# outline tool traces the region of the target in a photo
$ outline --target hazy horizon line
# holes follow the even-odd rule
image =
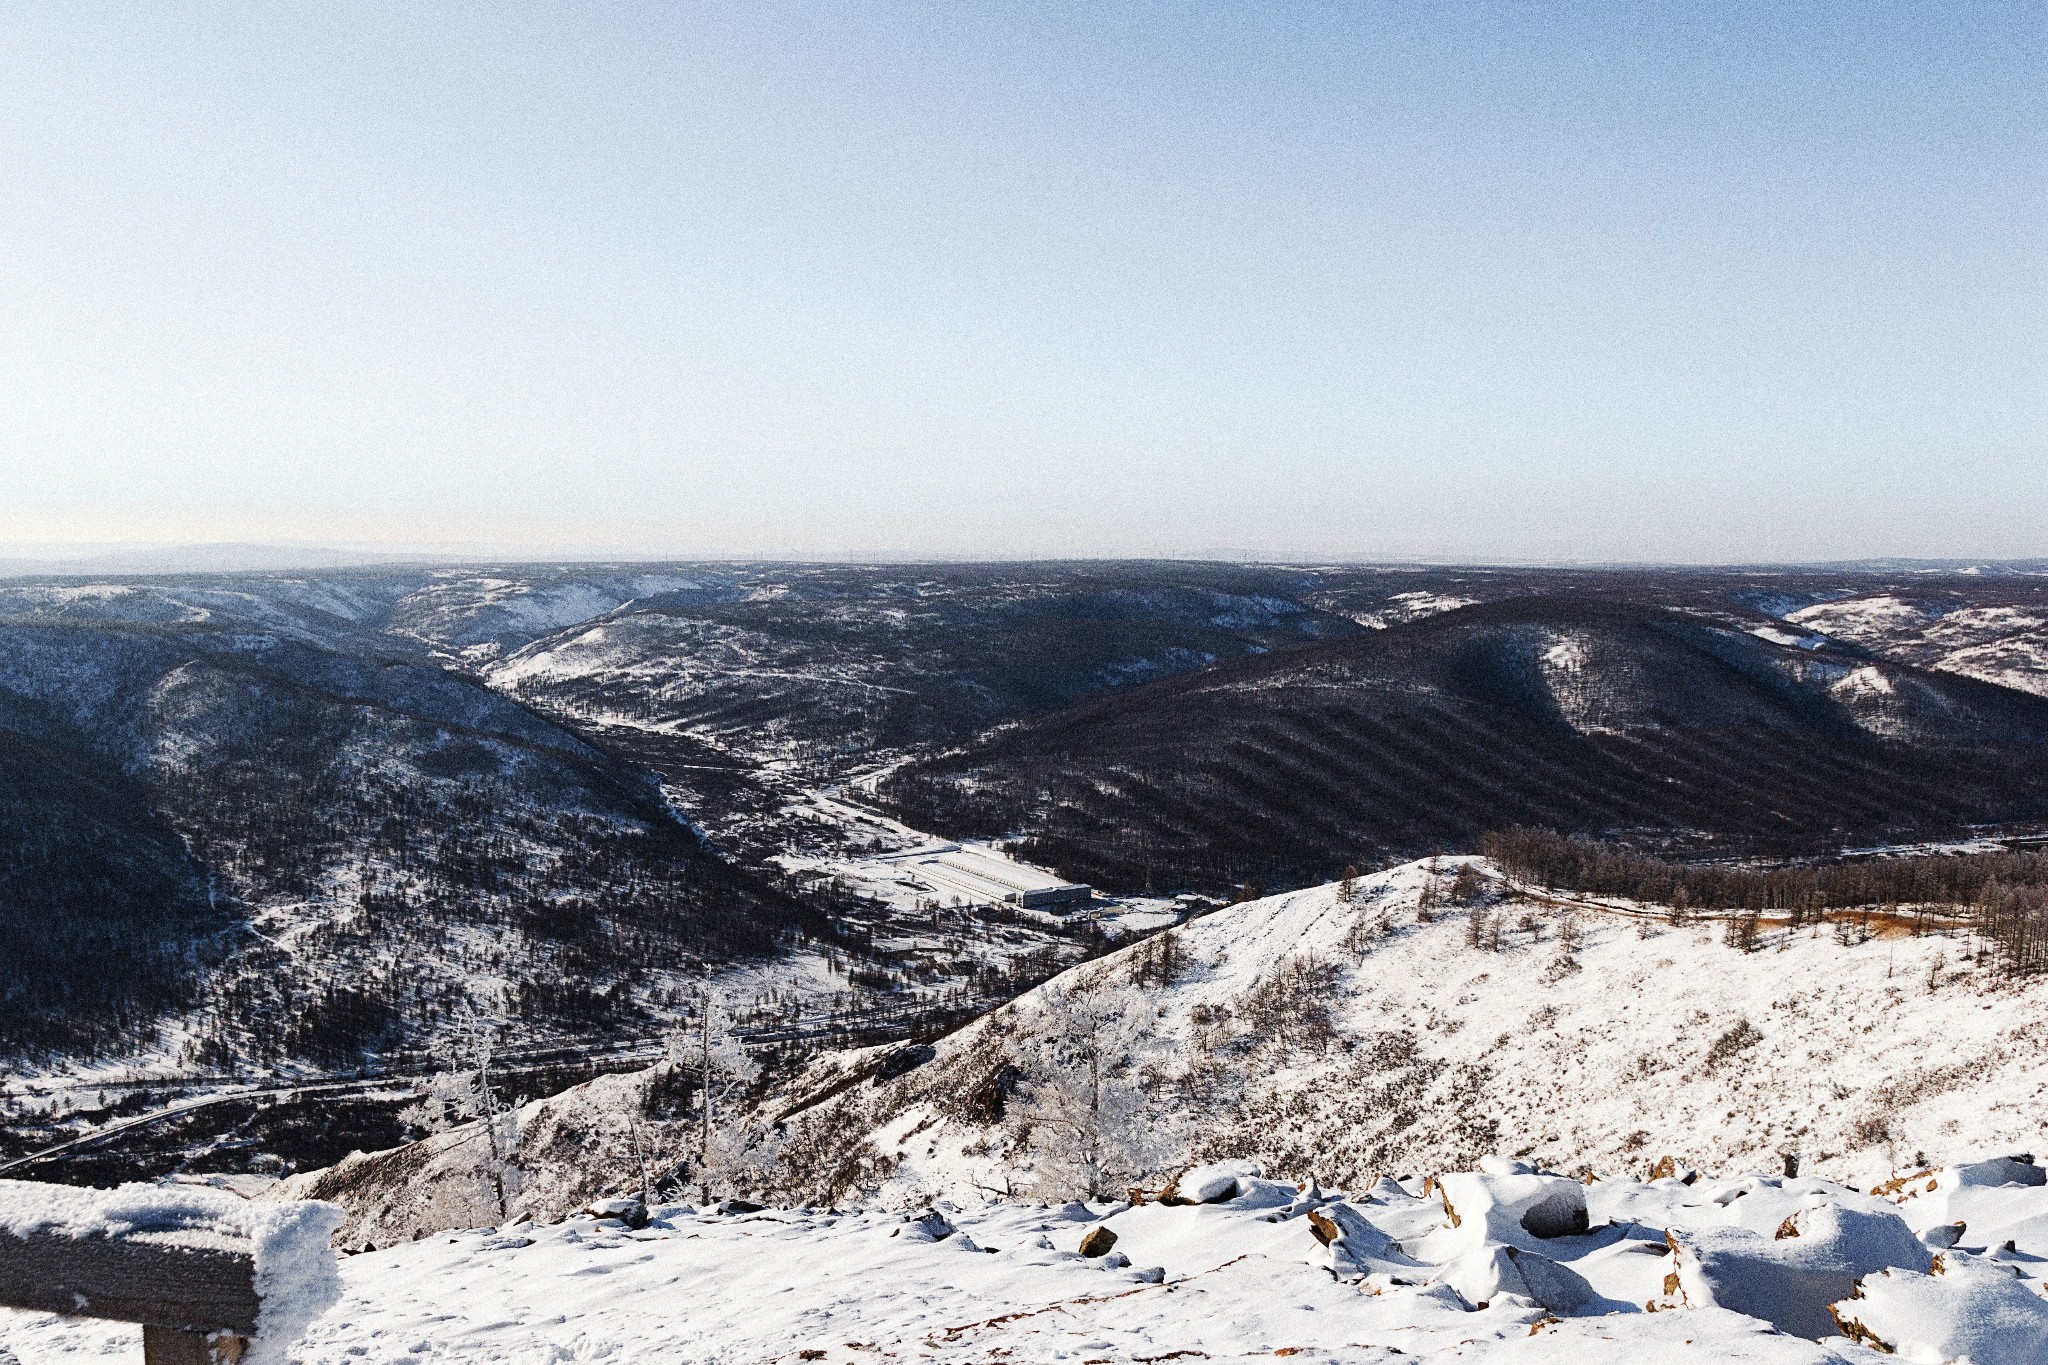
[[[1820,559],[1573,559],[1322,551],[1263,552],[1243,547],[1148,548],[1081,554],[930,554],[883,548],[841,551],[769,546],[753,552],[455,543],[245,541],[68,542],[0,542],[0,578],[89,577],[151,577],[451,567],[578,567],[690,565],[867,565],[1207,563],[1248,567],[1616,571],[1675,570],[1774,571],[1937,571],[2048,565],[2048,556],[1935,556],[1883,555]]]

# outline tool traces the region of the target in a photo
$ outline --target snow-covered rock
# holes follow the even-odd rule
[[[1242,1182],[1258,1177],[1261,1173],[1255,1162],[1228,1161],[1203,1165],[1192,1168],[1178,1176],[1161,1196],[1169,1202],[1176,1199],[1199,1204],[1216,1203],[1240,1195]]]
[[[1436,1181],[1448,1224],[1429,1238],[1428,1249],[1439,1254],[1453,1254],[1486,1245],[1519,1246],[1533,1251],[1549,1240],[1586,1233],[1589,1227],[1585,1187],[1575,1179],[1527,1170],[1509,1173],[1501,1163],[1489,1171],[1445,1174]]]
[[[1834,1330],[1829,1305],[1851,1294],[1860,1278],[1892,1267],[1925,1273],[1932,1265],[1929,1251],[1898,1216],[1829,1204],[1789,1217],[1770,1238],[1743,1227],[1672,1229],[1668,1235],[1674,1258],[1676,1287],[1689,1307],[1718,1306],[1757,1317],[1798,1336],[1822,1337]]]
[[[1876,1360],[1879,1346],[1906,1360],[2001,1365],[2048,1360],[2048,1299],[2019,1266],[1955,1251],[1935,1262],[1887,1202],[1825,1181],[1758,1176],[1651,1184],[1622,1178],[1583,1186],[1591,1230],[1537,1240],[1518,1222],[1556,1179],[1491,1160],[1479,1171],[1447,1173],[1441,1185],[1475,1211],[1460,1222],[1469,1244],[1443,1239],[1444,1205],[1382,1180],[1356,1190],[1302,1190],[1250,1175],[1242,1192],[1214,1203],[1049,1205],[1004,1200],[914,1211],[771,1209],[733,1216],[676,1205],[651,1208],[645,1229],[581,1211],[559,1222],[445,1233],[343,1260],[343,1302],[316,1322],[292,1354],[296,1365],[418,1360],[454,1365],[541,1361],[853,1361],[1269,1360],[1276,1356],[1493,1365],[1602,1365],[1649,1360],[1827,1365]],[[28,1364],[138,1358],[134,1338],[106,1325],[0,1313],[0,1345]],[[2024,1201],[2036,1186],[1974,1186],[1990,1197]],[[1079,1251],[1114,1235],[1115,1250],[1090,1258]],[[1680,1248],[1675,1291],[1662,1288],[1674,1265],[1666,1241]],[[1331,1274],[1341,1248],[1353,1273]],[[1758,1229],[1776,1217],[1783,1238]]]
[[[1908,1361],[1930,1365],[1966,1361],[1971,1365],[2037,1365],[2048,1358],[2048,1303],[2022,1280],[2013,1267],[1952,1254],[1933,1275],[1893,1269],[1862,1278],[1852,1299],[1833,1305],[1833,1313],[1846,1335]]]
[[[292,1355],[295,1365],[431,1360],[437,1365],[502,1365],[524,1361],[815,1360],[834,1365],[912,1359],[936,1362],[1091,1360],[1117,1365],[1170,1358],[1246,1362],[1279,1356],[1491,1365],[1620,1365],[1624,1362],[1744,1360],[1772,1365],[1840,1365],[1881,1359],[2002,1365],[2048,1360],[2048,1306],[2029,1260],[2009,1263],[1956,1251],[1934,1260],[1887,1201],[1821,1180],[1757,1176],[1648,1183],[1623,1178],[1582,1186],[1590,1230],[1538,1240],[1519,1223],[1557,1178],[1491,1160],[1479,1171],[1446,1173],[1440,1184],[1475,1212],[1447,1230],[1443,1205],[1383,1179],[1354,1191],[1298,1188],[1247,1174],[1243,1191],[1214,1203],[1051,1205],[1004,1200],[911,1210],[768,1209],[733,1216],[676,1205],[650,1208],[644,1229],[581,1211],[559,1222],[444,1233],[342,1261],[343,1301],[314,1323]],[[0,1314],[0,1345],[28,1365],[140,1358],[132,1331],[35,1315]],[[2025,1202],[2038,1186],[1972,1186],[1986,1198]],[[1112,1236],[1116,1249],[1092,1258],[1079,1252]]]

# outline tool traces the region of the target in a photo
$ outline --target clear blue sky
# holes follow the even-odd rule
[[[95,4],[76,1],[0,8],[0,541],[294,540],[664,553],[1108,554],[1242,549],[1261,554],[1699,560],[2048,552],[2048,6],[2037,3],[1187,4]]]

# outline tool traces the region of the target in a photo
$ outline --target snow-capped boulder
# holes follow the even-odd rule
[[[1455,1289],[1463,1299],[1476,1307],[1482,1307],[1507,1294],[1534,1299],[1520,1272],[1508,1254],[1509,1248],[1497,1244],[1469,1250],[1453,1258],[1442,1267],[1435,1281]]]
[[[1647,1176],[1647,1181],[1653,1184],[1663,1181],[1673,1181],[1685,1185],[1692,1185],[1699,1177],[1699,1172],[1680,1165],[1674,1157],[1666,1155],[1653,1165]]]
[[[1366,1276],[1394,1265],[1414,1264],[1401,1253],[1390,1235],[1375,1225],[1356,1207],[1341,1201],[1324,1205],[1307,1213],[1306,1220],[1315,1239],[1328,1248],[1330,1270],[1341,1277]]]
[[[628,1197],[597,1200],[588,1205],[585,1211],[597,1219],[617,1219],[630,1229],[644,1228],[648,1221],[648,1213],[645,1203],[639,1198]]]
[[[1503,1251],[1519,1276],[1528,1296],[1553,1313],[1569,1316],[1594,1311],[1604,1298],[1587,1279],[1569,1266],[1535,1252],[1509,1247]]]
[[[1966,1230],[1966,1224],[1960,1221],[1950,1223],[1938,1224],[1921,1230],[1919,1236],[1924,1244],[1935,1250],[1946,1250],[1957,1246]]]
[[[908,1219],[894,1231],[893,1236],[899,1236],[908,1242],[931,1243],[941,1241],[955,1234],[956,1228],[944,1215],[933,1208],[914,1218]]]
[[[2048,1303],[2027,1287],[2011,1267],[1958,1255],[1944,1256],[1937,1275],[1890,1269],[1861,1279],[1854,1296],[1831,1307],[1842,1334],[1911,1362],[1969,1361],[1971,1365],[2037,1365],[2048,1358]]]
[[[1269,1218],[1279,1221],[1301,1214],[1322,1201],[1306,1202],[1293,1184],[1250,1176],[1239,1176],[1235,1194],[1226,1198],[1238,1210],[1272,1210]]]
[[[2014,1239],[2037,1255],[2048,1243],[2048,1174],[2027,1155],[1956,1163],[1895,1178],[1876,1188],[1880,1195],[1897,1206],[1899,1214],[1925,1236],[1944,1237],[1944,1228],[1961,1223],[1964,1229],[1950,1245],[1972,1248],[1994,1248]]]
[[[1535,1249],[1544,1241],[1587,1232],[1588,1217],[1584,1186],[1572,1178],[1526,1171],[1514,1173],[1459,1172],[1443,1176],[1436,1182],[1445,1213],[1445,1226],[1429,1236],[1427,1252],[1432,1258],[1449,1258],[1492,1243]]]
[[[1465,1252],[1444,1265],[1435,1281],[1450,1286],[1477,1308],[1500,1301],[1504,1295],[1528,1301],[1558,1315],[1575,1315],[1601,1303],[1603,1297],[1579,1273],[1541,1254],[1509,1246],[1493,1245]]]
[[[1675,1262],[1673,1279],[1686,1307],[1718,1306],[1760,1318],[1793,1335],[1816,1339],[1835,1333],[1829,1305],[1852,1294],[1858,1278],[1894,1268],[1926,1273],[1933,1264],[1929,1250],[1896,1215],[1826,1204],[1791,1216],[1770,1239],[1747,1228],[1672,1229],[1667,1235]]]
[[[1988,1187],[2048,1185],[2048,1171],[2035,1164],[2032,1155],[1999,1157],[1956,1165],[1937,1172],[1934,1184],[1937,1189],[1957,1188],[1967,1186]]]
[[[1895,1176],[1873,1188],[1871,1193],[1902,1204],[1931,1195],[1943,1194],[1952,1195],[1961,1190],[2014,1186],[2033,1187],[2048,1185],[2048,1171],[2035,1164],[2031,1153],[2013,1156],[2000,1156],[1961,1163],[1934,1169],[1922,1169]]]
[[[1180,1201],[1199,1204],[1216,1203],[1236,1197],[1240,1192],[1240,1181],[1260,1176],[1260,1169],[1256,1163],[1244,1161],[1224,1161],[1193,1167],[1176,1178],[1161,1195],[1162,1203]]]

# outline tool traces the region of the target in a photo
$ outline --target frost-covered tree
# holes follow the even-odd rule
[[[521,1173],[518,1163],[520,1133],[517,1108],[496,1089],[492,1072],[501,1021],[467,1008],[455,1020],[449,1036],[458,1064],[457,1069],[436,1073],[424,1083],[418,1102],[399,1111],[400,1120],[432,1132],[442,1132],[477,1122],[488,1151],[481,1163],[486,1180],[490,1181],[500,1218],[509,1216],[510,1201],[520,1191]]]
[[[666,1047],[668,1064],[695,1077],[699,1087],[699,1120],[694,1157],[700,1200],[708,1203],[714,1183],[729,1184],[747,1169],[758,1153],[743,1122],[739,1099],[759,1072],[759,1065],[749,1056],[735,1031],[736,1019],[726,1005],[722,993],[708,989],[699,994],[695,1019],[685,1021],[669,1034]]]
[[[1115,1194],[1150,1171],[1167,1142],[1162,1123],[1149,1122],[1142,1065],[1153,1044],[1144,997],[1125,986],[1049,988],[1034,1027],[1013,1042],[1023,1080],[1020,1120],[1035,1158],[1034,1185],[1043,1197],[1101,1199]]]

